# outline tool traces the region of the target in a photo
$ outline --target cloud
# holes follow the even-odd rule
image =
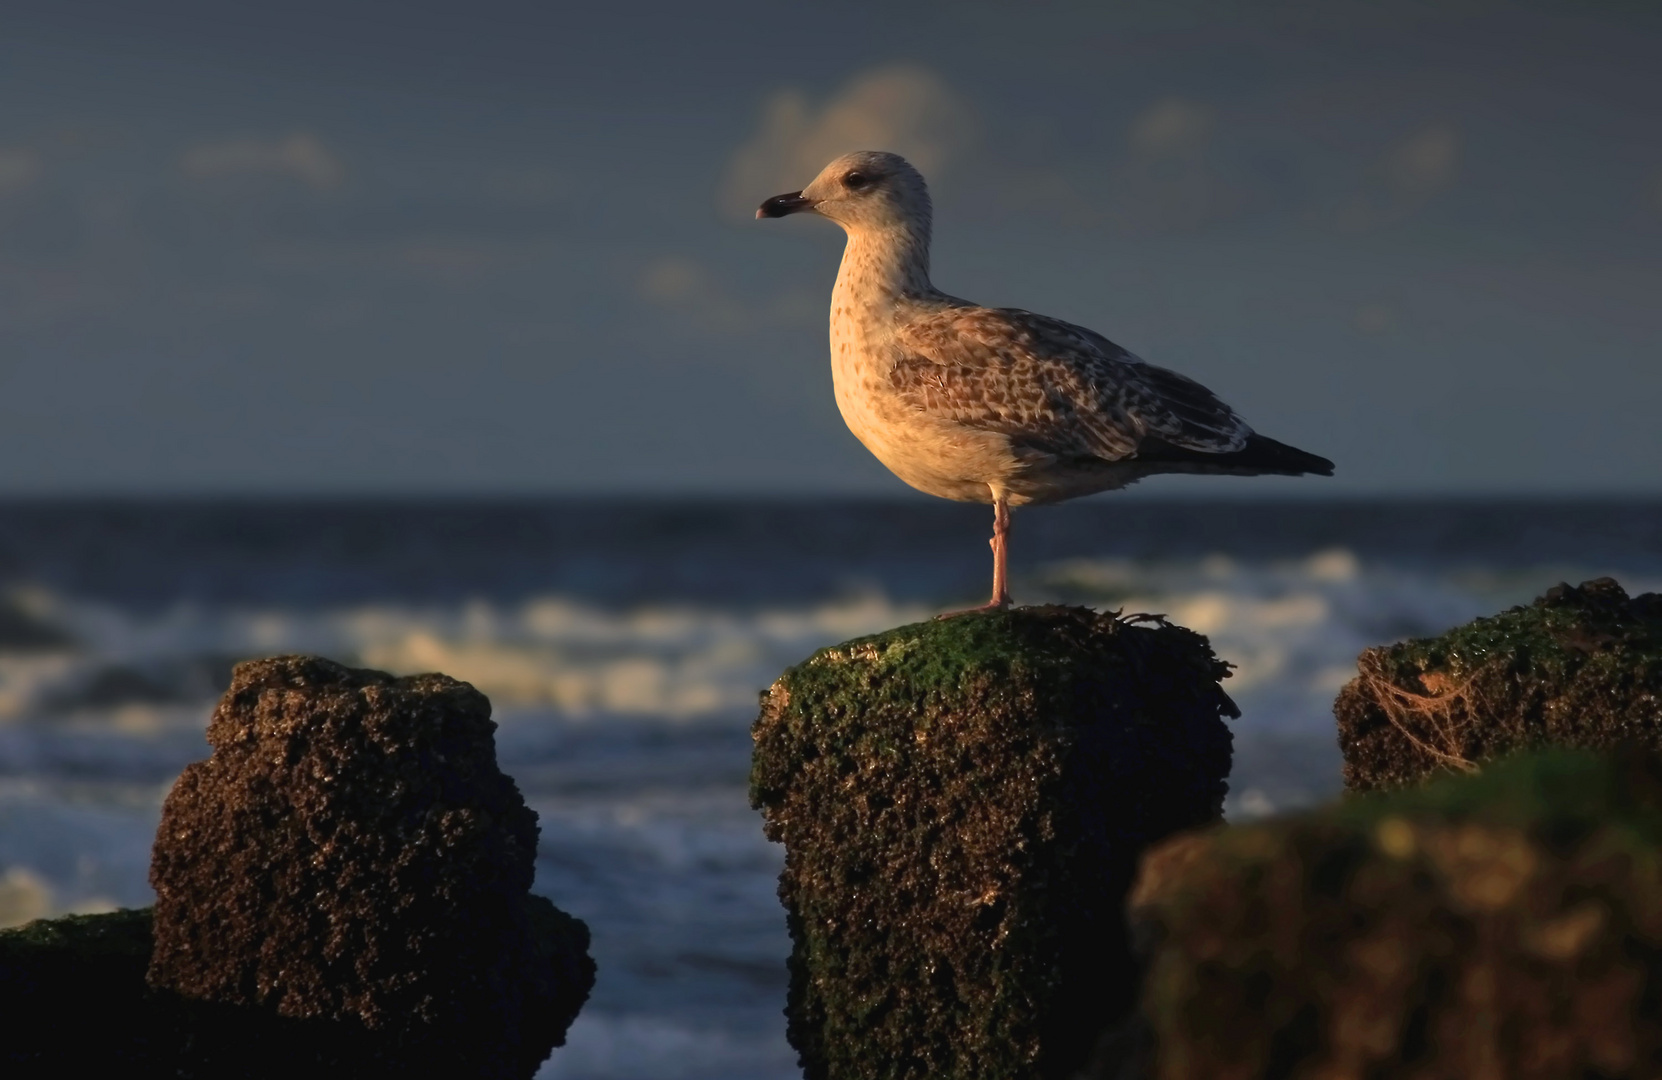
[[[510,204],[531,207],[549,205],[561,200],[568,194],[569,184],[563,173],[549,167],[502,169],[487,175],[482,190],[489,198]]]
[[[1400,321],[1396,308],[1392,305],[1380,302],[1361,304],[1353,310],[1351,321],[1353,328],[1358,332],[1367,336],[1379,336],[1390,332],[1397,328]]]
[[[0,148],[0,198],[29,187],[41,172],[41,162],[39,152],[26,148]]]
[[[976,124],[971,108],[931,70],[911,65],[896,65],[859,73],[817,111],[800,91],[780,90],[767,101],[759,129],[732,155],[718,195],[723,214],[748,220],[758,202],[771,195],[804,187],[832,158],[855,149],[885,149],[905,156],[929,178],[937,176],[974,141]]]
[[[273,176],[295,180],[317,190],[337,188],[344,179],[344,168],[336,156],[316,136],[303,132],[296,132],[283,139],[267,141],[253,139],[235,140],[199,145],[186,150],[179,165],[186,175],[199,180],[241,176]]]
[[[1433,124],[1406,138],[1389,151],[1383,163],[1383,170],[1388,184],[1398,195],[1410,199],[1424,198],[1451,185],[1457,176],[1461,147],[1460,133],[1451,123]]]
[[[1463,140],[1459,129],[1448,121],[1430,123],[1393,144],[1377,159],[1364,186],[1339,202],[1336,208],[1322,213],[1342,232],[1361,232],[1400,221],[1413,215],[1458,180]]]
[[[1209,153],[1217,125],[1215,109],[1207,104],[1169,97],[1153,103],[1134,118],[1126,131],[1126,157],[1109,170],[1104,191],[1093,198],[1104,220],[1121,231],[1138,234],[1192,230],[1233,213],[1242,199],[1211,162]]]
[[[667,255],[652,260],[643,267],[637,282],[639,293],[655,306],[678,317],[693,329],[725,335],[739,335],[785,324],[806,324],[823,317],[825,303],[800,290],[781,292],[757,304],[734,295],[706,266],[684,256]]]
[[[678,256],[664,256],[649,263],[642,272],[639,283],[642,296],[664,306],[681,306],[706,298],[710,288],[708,276],[701,266],[689,259]]]
[[[1215,110],[1204,104],[1172,98],[1157,102],[1135,118],[1128,131],[1128,144],[1133,157],[1146,161],[1193,158],[1203,155],[1215,127]]]
[[[499,245],[463,239],[426,238],[407,242],[397,248],[394,256],[398,264],[424,277],[447,284],[459,286],[479,283],[501,267],[510,254]]]

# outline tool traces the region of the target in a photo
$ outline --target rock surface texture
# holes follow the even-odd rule
[[[1553,751],[1498,762],[1476,777],[1447,778],[1426,787],[1350,801],[1317,813],[1178,837],[1148,854],[1129,906],[1148,964],[1139,1012],[1145,1025],[1142,1061],[1099,1061],[1093,1076],[1195,1080],[1321,1077],[1433,1080],[1638,1080],[1662,1075],[1662,768],[1651,755]]]
[[[297,1076],[380,1080],[422,1075],[392,1039],[357,1024],[318,1019],[290,1020],[264,1008],[207,1002],[148,986],[145,977],[152,953],[152,908],[36,921],[0,934],[0,1074],[8,1078],[60,1078],[80,1075],[213,1080],[291,1080]],[[582,923],[562,913],[543,897],[526,899],[542,963],[562,972],[580,964],[588,937]]]
[[[1222,718],[1237,713],[1218,683],[1228,672],[1200,635],[1155,619],[1133,621],[1073,608],[1027,608],[912,625],[821,651],[783,675],[766,694],[756,725],[751,795],[769,837],[787,848],[780,888],[792,941],[787,1030],[809,1080],[1066,1077],[1081,1065],[1101,1031],[1132,1004],[1135,980],[1121,907],[1140,854],[1152,840],[1219,819],[1230,761],[1230,734]]]
[[[1472,772],[1479,762],[1520,750],[1550,746],[1607,749],[1630,742],[1662,750],[1662,593],[1629,598],[1616,582],[1605,577],[1576,587],[1558,585],[1533,604],[1477,620],[1436,637],[1369,649],[1358,660],[1359,676],[1343,688],[1335,704],[1347,789],[1370,792],[1413,784],[1445,770]]]
[[[583,925],[530,896],[538,831],[535,815],[496,764],[489,702],[470,686],[439,674],[400,678],[293,655],[239,665],[208,727],[212,757],[185,769],[166,801],[150,868],[157,899],[148,983],[186,999],[254,1009],[334,1036],[312,1065],[347,1070],[368,1054],[378,1070],[421,1069],[481,1077],[528,1077],[562,1039],[594,980]]]

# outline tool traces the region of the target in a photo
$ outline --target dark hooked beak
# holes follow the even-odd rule
[[[814,205],[814,200],[803,197],[800,191],[770,197],[762,203],[756,213],[756,219],[771,218],[780,218],[810,208]]]

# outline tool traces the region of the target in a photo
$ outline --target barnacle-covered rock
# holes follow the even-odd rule
[[[780,892],[793,942],[787,1030],[809,1080],[1065,1077],[1079,1067],[1102,1030],[1131,1006],[1135,987],[1121,904],[1143,849],[1162,836],[1219,819],[1230,762],[1230,734],[1222,718],[1238,714],[1218,683],[1228,672],[1200,635],[1157,619],[1128,620],[1080,608],[1048,607],[982,613],[908,626],[820,651],[782,676],[765,695],[756,727],[751,794],[770,838],[786,845]]]
[[[1645,594],[1630,599],[1615,581],[1604,577],[1575,587],[1559,584],[1537,601],[1453,629],[1440,636],[1369,649],[1358,660],[1359,676],[1344,687],[1335,704],[1346,786],[1352,791],[1373,791],[1417,783],[1440,771],[1473,771],[1485,760],[1522,750],[1552,746],[1606,749],[1630,743],[1662,750],[1662,594]]]
[[[1199,1080],[1346,1076],[1391,1080],[1560,1080],[1565,1077],[1650,1078],[1662,1071],[1662,765],[1649,753],[1550,751],[1495,762],[1477,776],[1446,778],[1424,787],[1353,799],[1313,813],[1180,836],[1149,852],[1128,907],[1147,966],[1137,1026],[1113,1048],[1133,1053],[1099,1061],[1093,1077]]]
[[[496,762],[489,702],[470,685],[437,674],[398,678],[313,657],[291,656],[240,664],[208,727],[213,756],[185,769],[167,799],[153,852],[151,881],[157,893],[149,984],[192,1000],[251,1009],[350,1037],[364,1032],[380,1066],[491,1077],[529,1077],[563,1037],[593,982],[583,924],[530,897],[538,832],[535,816]]]

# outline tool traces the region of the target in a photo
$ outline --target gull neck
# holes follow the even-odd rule
[[[929,254],[930,236],[928,226],[904,225],[879,228],[847,228],[847,241],[835,289],[846,301],[866,306],[876,303],[890,303],[899,298],[927,298],[938,294],[929,277]]]

